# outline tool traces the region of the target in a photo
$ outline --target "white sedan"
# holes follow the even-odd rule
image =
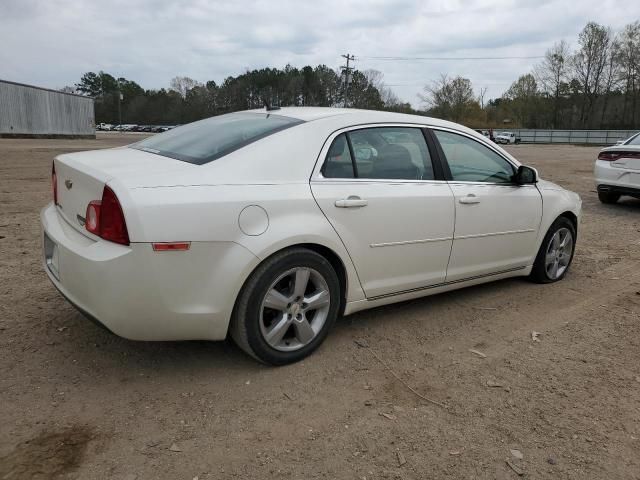
[[[262,362],[282,365],[306,357],[324,340],[337,317],[373,307],[509,277],[528,276],[536,282],[551,283],[564,277],[572,260],[582,205],[578,195],[539,178],[535,170],[522,164],[480,134],[457,124],[425,117],[385,112],[324,108],[284,108],[276,111],[254,110],[215,117],[186,125],[126,147],[60,155],[53,160],[53,201],[41,213],[45,270],[56,288],[83,313],[122,337],[139,340],[224,339],[229,332],[241,348]]]
[[[616,203],[622,195],[640,198],[640,132],[618,145],[605,148],[599,153],[594,169],[595,181],[599,199],[602,203],[609,204]]]

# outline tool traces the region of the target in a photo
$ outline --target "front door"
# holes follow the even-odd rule
[[[536,241],[542,216],[542,196],[535,185],[515,185],[512,180],[515,170],[514,165],[496,151],[468,136],[442,130],[433,130],[442,149],[450,174],[450,185],[454,195],[456,216],[453,247],[447,273],[447,281],[455,281],[519,269],[532,264],[536,253]]]

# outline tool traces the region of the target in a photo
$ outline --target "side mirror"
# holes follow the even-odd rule
[[[534,184],[538,182],[538,175],[537,170],[531,167],[520,165],[517,171],[513,178],[514,183],[518,185],[525,185]]]

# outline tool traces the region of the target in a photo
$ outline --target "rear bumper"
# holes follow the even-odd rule
[[[613,185],[598,184],[597,189],[598,193],[616,193],[622,195],[632,196],[633,197],[640,198],[640,188],[633,188],[621,186]]]
[[[625,195],[636,196],[640,195],[640,171],[636,170],[631,170],[612,166],[610,162],[598,160],[595,162],[594,173],[595,181],[598,192],[608,192],[619,193]]]
[[[43,264],[49,278],[62,295],[85,315],[117,335],[134,340],[188,340],[195,339],[216,340],[225,339],[235,299],[244,279],[243,272],[251,271],[259,260],[242,246],[232,242],[194,242],[187,252],[154,252],[149,243],[137,243],[125,246],[106,241],[95,241],[78,232],[61,217],[56,207],[51,204],[41,211],[43,234]],[[50,239],[48,251],[54,243],[57,250],[56,268],[52,268],[46,257],[44,241],[45,235]]]

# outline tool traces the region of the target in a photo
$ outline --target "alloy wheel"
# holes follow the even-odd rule
[[[560,278],[566,272],[572,256],[574,243],[571,231],[564,227],[557,230],[551,239],[548,245],[545,257],[545,269],[548,277],[553,280]]]
[[[331,303],[331,294],[326,281],[320,273],[314,269],[305,267],[297,267],[287,271],[279,276],[267,290],[262,302],[260,310],[260,329],[263,337],[269,346],[280,351],[294,351],[302,348],[313,340],[319,334],[327,319]]]

